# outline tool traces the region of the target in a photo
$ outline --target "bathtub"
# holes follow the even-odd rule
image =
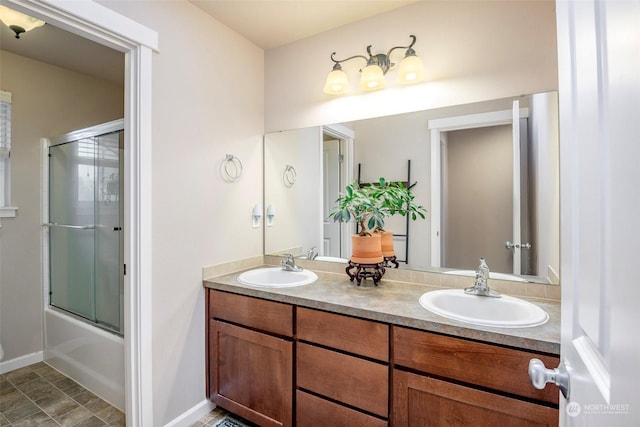
[[[125,412],[125,386],[124,339],[117,335],[93,326],[61,311],[47,307],[44,312],[45,338],[44,361],[56,369],[120,410]]]

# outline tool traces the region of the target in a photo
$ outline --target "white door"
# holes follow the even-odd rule
[[[517,275],[521,274],[521,214],[521,154],[520,146],[521,142],[520,127],[520,104],[519,100],[514,100],[512,108],[512,195],[513,241],[504,243],[508,246],[512,245],[513,257],[513,273]]]
[[[569,399],[561,399],[560,422],[566,426],[640,426],[640,340],[637,328],[640,323],[638,271],[640,227],[640,213],[638,120],[640,112],[640,1],[610,1],[585,0],[573,2],[557,1],[560,113],[561,239],[562,332],[561,361],[566,367],[570,384]]]
[[[329,213],[339,196],[340,188],[340,140],[325,140],[323,143],[323,231],[323,249],[321,253],[326,256],[341,257],[340,248],[341,244],[340,233],[340,223],[336,222],[329,218]]]

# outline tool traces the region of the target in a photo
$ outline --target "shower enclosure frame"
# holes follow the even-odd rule
[[[58,147],[63,149],[66,144],[82,144],[84,140],[103,137],[124,131],[124,119],[119,119],[71,132],[51,140],[43,139],[43,179],[42,188],[47,191],[43,194],[42,216],[45,221],[43,233],[43,281],[45,288],[45,308],[55,310],[78,319],[93,327],[100,328],[120,336],[124,336],[124,324],[123,313],[124,305],[123,296],[124,292],[123,285],[124,277],[119,276],[120,295],[119,299],[118,331],[105,323],[98,313],[94,312],[94,319],[90,319],[73,310],[70,306],[65,308],[52,303],[53,289],[52,281],[51,238],[52,229],[60,227],[75,229],[89,229],[94,230],[93,242],[94,246],[98,241],[97,226],[95,218],[91,226],[66,225],[52,224],[51,219],[51,163],[53,156],[51,148]],[[122,191],[118,187],[119,225],[112,231],[120,234],[118,252],[118,266],[113,266],[122,273],[124,262],[122,236],[123,208]],[[120,149],[118,156],[118,183],[124,174],[124,158],[122,158],[124,150]],[[92,157],[85,157],[93,163],[93,169],[100,164],[94,162],[103,162],[103,168],[105,159],[97,156],[97,150]],[[97,206],[101,201],[97,199],[97,194],[93,196],[93,217],[99,212]],[[99,297],[94,295],[94,310],[95,312]],[[94,293],[97,285],[93,278]],[[94,271],[97,263],[94,257]],[[94,183],[93,193],[97,190]],[[73,163],[74,167],[81,163]],[[99,179],[96,175],[93,179]]]
[[[125,155],[125,228],[125,262],[129,265],[125,282],[125,376],[126,412],[127,420],[133,425],[153,425],[153,401],[151,345],[152,332],[151,311],[151,229],[152,225],[151,184],[152,54],[158,51],[158,33],[135,21],[95,2],[67,2],[59,0],[5,0],[4,4],[9,7],[125,53],[125,138],[127,147]]]

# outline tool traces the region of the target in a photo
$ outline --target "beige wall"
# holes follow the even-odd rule
[[[19,208],[16,218],[3,218],[0,233],[0,243],[2,250],[0,261],[0,336],[5,353],[4,361],[43,350],[43,332],[42,328],[43,298],[41,283],[40,237],[41,211],[41,149],[40,138],[57,136],[67,132],[123,117],[124,100],[124,87],[0,50],[0,89],[12,92],[11,204]]]
[[[152,337],[154,424],[164,425],[205,399],[205,337],[204,290],[202,284],[202,267],[262,254],[262,228],[252,229],[251,216],[253,206],[262,199],[263,69],[263,51],[186,1],[99,1],[104,5],[158,32],[159,36],[159,52],[153,55],[152,168],[153,243],[152,264]],[[236,155],[243,164],[243,176],[234,183],[224,182],[217,171],[226,153]]]
[[[557,67],[555,13],[555,2],[546,0],[526,1],[423,1],[266,52],[265,61],[265,128],[269,132],[420,110],[557,89]],[[335,50],[337,58],[366,53],[365,47],[371,43],[373,53],[386,52],[390,47],[408,43],[410,34],[417,35],[416,52],[424,61],[427,74],[427,83],[399,88],[394,82],[395,71],[388,72],[388,89],[364,94],[357,92],[351,96],[333,97],[322,92],[325,77],[333,65],[329,57]],[[352,78],[352,87],[356,87],[358,72],[364,61],[352,60],[342,66]],[[403,56],[399,49],[394,55]]]

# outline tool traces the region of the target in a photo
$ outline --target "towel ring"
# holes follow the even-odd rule
[[[294,167],[290,165],[286,165],[285,168],[283,175],[283,180],[286,187],[292,187],[295,182],[297,178],[297,174],[295,169]]]
[[[223,178],[224,179],[229,182],[233,182],[239,179],[242,175],[243,167],[241,161],[235,156],[227,153],[225,158],[220,164],[220,172]]]

